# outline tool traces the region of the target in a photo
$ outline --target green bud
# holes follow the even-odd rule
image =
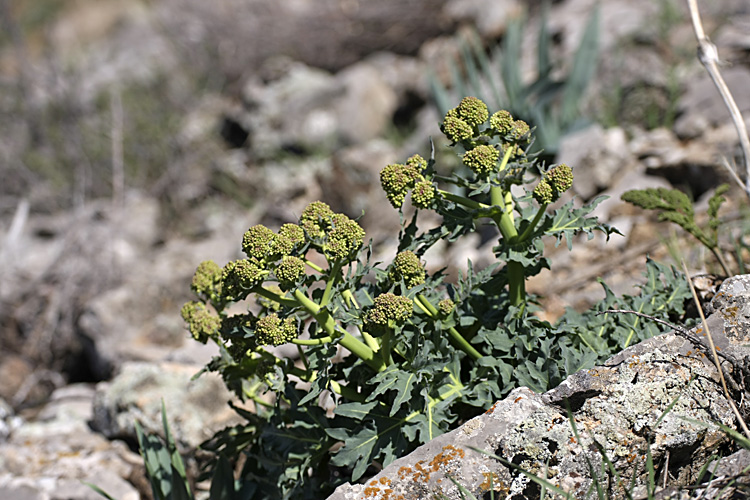
[[[191,283],[191,289],[200,296],[211,298],[217,297],[220,293],[222,274],[222,268],[212,260],[208,260],[201,263],[196,270]]]
[[[276,237],[276,250],[283,256],[289,255],[304,243],[305,239],[304,229],[298,225],[289,223],[281,226]]]
[[[527,134],[529,133],[530,129],[529,125],[525,121],[521,120],[516,120],[513,124],[513,136],[516,141],[519,141],[525,138],[527,143],[530,139]]]
[[[300,225],[312,239],[318,239],[323,237],[326,229],[329,227],[331,217],[334,213],[328,204],[320,201],[314,201],[307,206],[303,211],[300,217]]]
[[[429,208],[435,196],[436,192],[432,182],[425,180],[417,182],[414,187],[411,196],[412,203],[416,208],[425,209]]]
[[[564,163],[563,163],[556,166],[548,172],[546,173],[545,178],[554,190],[559,194],[563,193],[572,187],[573,181],[573,175],[571,167]]]
[[[305,275],[305,262],[300,258],[293,256],[287,256],[282,258],[281,262],[277,266],[274,273],[282,290],[288,290],[294,287],[302,276]]]
[[[384,293],[375,298],[373,307],[369,309],[364,318],[365,326],[376,327],[393,327],[397,324],[401,324],[413,315],[413,302],[407,297],[396,295],[392,293]]]
[[[446,115],[446,116],[440,130],[445,134],[448,139],[455,143],[470,139],[473,135],[473,130],[471,126],[462,119],[452,116]]]
[[[410,288],[424,283],[426,272],[419,258],[411,251],[407,250],[399,253],[396,257],[393,262],[392,268],[389,274],[391,281],[398,283],[403,279],[406,286]]]
[[[504,136],[511,132],[514,125],[514,121],[512,115],[506,110],[500,110],[492,115],[490,118],[490,125],[492,129],[500,135]]]
[[[499,151],[493,147],[488,145],[480,145],[465,153],[463,159],[463,163],[471,169],[477,176],[485,176],[495,171],[499,157]]]
[[[410,164],[390,164],[383,168],[380,173],[380,179],[381,185],[393,207],[399,209],[402,205],[408,190],[412,188],[417,180],[421,178],[416,165],[414,161]]]
[[[246,259],[228,262],[222,270],[222,294],[229,300],[240,300],[245,297],[250,290],[258,284],[262,283],[267,273],[257,262]]]
[[[276,234],[264,225],[255,225],[248,230],[243,236],[242,247],[243,252],[250,258],[262,261],[275,252],[274,246]]]
[[[208,339],[216,336],[221,325],[221,320],[219,316],[209,311],[204,303],[192,301],[185,303],[181,310],[182,319],[188,324],[188,329],[195,340],[205,344]]]
[[[553,189],[545,179],[541,179],[535,188],[533,192],[534,197],[540,204],[544,205],[552,203],[554,194],[553,193]]]
[[[349,259],[355,256],[363,244],[365,232],[358,223],[345,215],[336,213],[331,217],[332,225],[330,230],[327,234],[327,240],[322,249],[327,259],[332,260],[336,260]]]
[[[271,313],[257,320],[255,327],[255,338],[259,345],[272,345],[277,346],[282,345],[291,341],[297,337],[297,325],[294,317],[288,317],[282,320],[275,313]]]
[[[458,117],[468,124],[469,126],[474,127],[486,121],[489,115],[487,105],[478,98],[469,96],[464,98],[456,109]]]
[[[406,160],[406,165],[412,166],[416,169],[417,173],[421,173],[427,167],[428,163],[422,156],[418,154],[414,154]]]
[[[449,298],[441,300],[438,304],[438,308],[442,316],[448,316],[452,313],[455,308],[455,302]]]

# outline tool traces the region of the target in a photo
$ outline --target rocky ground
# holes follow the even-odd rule
[[[430,154],[429,136],[437,138],[439,115],[433,103],[428,74],[449,81],[449,63],[459,52],[461,35],[474,28],[488,48],[501,41],[511,17],[527,6],[521,71],[526,78],[534,78],[535,38],[541,2],[462,0],[305,1],[195,0],[46,2],[0,2],[0,137],[0,421],[0,498],[69,499],[100,498],[80,481],[94,482],[119,499],[148,497],[132,423],[137,417],[148,430],[158,430],[162,398],[185,448],[193,447],[235,419],[225,402],[231,397],[219,380],[207,376],[191,379],[215,351],[189,339],[179,315],[195,265],[207,258],[223,263],[240,254],[235,242],[248,227],[259,222],[272,227],[294,220],[308,202],[320,199],[361,220],[379,255],[393,255],[399,219],[377,185],[380,168],[415,153]],[[611,197],[598,208],[598,216],[622,230],[622,237],[554,250],[552,270],[533,279],[528,288],[544,295],[545,314],[552,320],[566,307],[584,308],[604,295],[596,278],[603,278],[615,291],[632,293],[642,275],[646,254],[666,262],[681,254],[694,272],[717,272],[713,259],[681,233],[619,200],[625,189],[675,186],[696,195],[701,214],[714,187],[730,179],[720,159],[741,160],[737,136],[721,100],[695,57],[695,41],[684,4],[676,0],[610,0],[600,3],[599,63],[581,112],[589,121],[560,138],[556,158],[575,167],[577,200],[586,201],[603,194]],[[720,0],[701,6],[707,31],[718,46],[727,82],[745,116],[750,116],[750,8],[744,0]],[[565,74],[595,1],[565,0],[553,3],[549,17],[557,73]],[[735,187],[723,212],[722,243],[731,253],[740,248],[733,270],[740,273],[748,229],[744,194]],[[439,249],[430,265],[458,269],[470,258],[477,266],[489,262],[491,244],[476,242]]]

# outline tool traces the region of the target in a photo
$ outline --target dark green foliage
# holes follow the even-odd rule
[[[304,241],[295,243],[290,256],[308,267],[292,284],[272,247],[279,234],[256,227],[246,239],[250,257],[257,260],[252,279],[237,279],[234,262],[218,284],[214,282],[215,266],[202,265],[196,278],[203,315],[211,310],[221,325],[211,336],[221,352],[209,365],[239,397],[256,402],[255,413],[241,412],[248,424],[216,435],[209,448],[232,458],[242,451],[248,458],[240,477],[251,499],[324,498],[340,483],[368,477],[374,464],[385,465],[488,408],[521,384],[540,392],[552,388],[572,373],[609,357],[614,351],[660,331],[640,318],[625,315],[607,318],[594,313],[612,307],[629,308],[674,321],[681,313],[686,290],[673,270],[648,262],[648,280],[638,296],[617,298],[605,287],[605,300],[592,312],[581,314],[571,311],[555,326],[536,317],[536,298],[525,293],[525,281],[551,265],[544,253],[544,239],[553,238],[571,248],[575,235],[617,232],[589,215],[601,199],[576,209],[571,201],[554,211],[536,201],[530,188],[544,175],[555,198],[571,185],[572,170],[563,164],[547,168],[525,152],[530,142],[528,127],[508,114],[495,114],[494,125],[478,99],[468,99],[448,113],[471,120],[471,133],[452,145],[459,156],[482,146],[498,153],[479,175],[442,177],[435,174],[435,160],[413,156],[403,164],[386,165],[381,180],[390,202],[398,208],[421,181],[434,188],[428,209],[435,212],[428,220],[443,219],[436,225],[422,228],[419,210],[409,221],[402,217],[398,251],[392,262],[376,263],[349,217],[333,213],[325,203],[313,202],[303,212],[297,227],[304,229]],[[498,244],[492,249],[497,262],[484,269],[474,269],[471,262],[453,283],[447,283],[443,270],[427,274],[421,259],[438,240],[450,245],[487,223],[498,230]],[[288,342],[297,345],[298,360],[278,357],[263,346]],[[229,304],[253,297],[263,302],[244,314],[229,313]],[[340,252],[330,251],[338,230],[352,244]],[[206,289],[220,289],[222,300],[214,301]],[[467,193],[465,197],[445,188],[452,185]],[[306,335],[298,335],[297,324],[306,325]]]

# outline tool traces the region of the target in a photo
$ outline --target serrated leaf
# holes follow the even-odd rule
[[[356,481],[363,475],[372,461],[380,457],[384,466],[391,462],[397,456],[401,456],[408,448],[408,442],[401,432],[401,426],[408,422],[407,418],[391,417],[382,412],[374,411],[369,413],[369,418],[365,425],[350,434],[345,441],[344,445],[331,459],[332,464],[340,466],[353,467],[352,479]]]
[[[587,217],[601,202],[609,197],[604,196],[599,196],[590,203],[578,209],[573,208],[573,200],[567,203],[555,212],[551,222],[545,229],[545,233],[556,236],[558,243],[565,239],[569,250],[572,249],[572,237],[579,232],[583,232],[589,235],[589,239],[593,237],[593,231],[596,230],[603,232],[608,237],[612,234],[621,234],[617,229],[605,224],[598,222],[597,218],[593,217]]]
[[[338,415],[354,419],[360,421],[366,418],[371,412],[375,408],[381,403],[378,400],[365,403],[355,402],[340,404],[335,408],[334,413]]]

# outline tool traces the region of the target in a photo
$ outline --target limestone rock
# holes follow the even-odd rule
[[[90,417],[94,392],[92,387],[85,385],[71,385],[54,392],[50,402],[34,420],[11,424],[7,439],[0,443],[0,498],[11,500],[32,499],[37,500],[94,500],[101,497],[83,482],[95,484],[115,497],[124,500],[136,500],[140,497],[135,488],[125,480],[134,473],[134,466],[140,463],[140,458],[121,441],[110,442],[89,428],[88,421]]]
[[[147,433],[163,434],[161,415],[162,402],[165,406],[172,433],[178,441],[194,448],[223,428],[240,422],[239,417],[226,403],[233,397],[219,377],[214,374],[205,374],[193,380],[200,367],[167,363],[156,364],[137,362],[130,362],[123,365],[121,372],[110,382],[98,384],[93,406],[92,427],[108,438],[135,439],[135,420],[139,421]]]

